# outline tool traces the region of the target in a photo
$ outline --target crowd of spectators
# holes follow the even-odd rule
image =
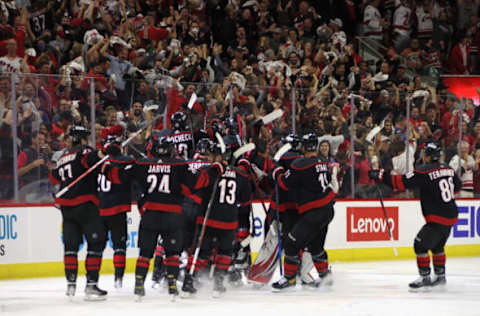
[[[420,157],[422,147],[429,139],[441,142],[445,149],[445,162],[451,162],[462,174],[465,197],[480,192],[480,113],[472,100],[466,100],[463,112],[459,112],[459,101],[440,80],[438,86],[430,86],[425,78],[447,73],[467,75],[480,73],[478,49],[480,45],[479,0],[368,0],[358,1],[342,0],[302,1],[282,0],[96,0],[2,0],[0,6],[0,181],[12,183],[13,141],[18,145],[18,169],[20,188],[45,179],[55,157],[69,145],[68,132],[71,124],[94,125],[96,148],[107,135],[126,135],[137,130],[143,122],[152,120],[156,113],[166,113],[167,117],[179,110],[184,111],[192,93],[199,95],[193,110],[193,128],[205,128],[215,118],[226,118],[230,113],[230,106],[246,125],[275,109],[285,110],[284,118],[260,130],[260,138],[265,140],[267,152],[275,150],[281,138],[295,127],[297,133],[314,132],[321,136],[320,155],[341,164],[343,177],[342,196],[350,195],[350,111],[354,112],[355,183],[358,197],[373,197],[376,193],[367,175],[371,163],[376,167],[389,168],[401,174],[411,170]],[[371,40],[386,48],[384,58],[374,61],[361,58],[358,36]],[[12,185],[0,186],[0,199],[12,199]],[[12,139],[12,104],[17,112],[17,139]],[[132,142],[135,150],[142,150],[145,135],[141,135]],[[410,131],[407,135],[406,106],[411,102]],[[462,141],[461,152],[455,157],[457,141]],[[154,128],[164,129],[163,119]],[[463,120],[460,140],[459,117]],[[408,152],[409,166],[404,162]],[[358,96],[352,101],[350,92]]]

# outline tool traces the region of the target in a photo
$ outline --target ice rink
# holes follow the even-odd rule
[[[417,277],[415,260],[354,263],[331,263],[335,282],[331,287],[319,289],[302,288],[299,284],[294,291],[286,293],[272,293],[269,286],[261,289],[254,289],[249,284],[240,288],[230,289],[221,299],[213,299],[210,294],[211,288],[210,283],[199,289],[199,293],[195,298],[185,299],[178,298],[176,302],[169,302],[165,289],[151,289],[150,273],[146,285],[147,295],[141,303],[134,302],[133,290],[134,276],[130,274],[125,276],[124,288],[119,290],[113,289],[113,275],[101,275],[100,287],[109,291],[108,300],[101,302],[87,302],[83,301],[84,276],[79,277],[77,295],[71,303],[65,296],[65,279],[59,278],[0,281],[0,315],[43,315],[54,316],[103,315],[107,316],[138,315],[183,315],[194,316],[198,315],[229,316],[240,315],[244,316],[257,315],[389,315],[480,315],[480,258],[447,258],[447,288],[443,291],[433,291],[425,293],[409,293],[406,285]]]

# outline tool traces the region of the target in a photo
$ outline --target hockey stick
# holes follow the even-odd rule
[[[275,196],[276,210],[275,214],[277,222],[277,227],[278,249],[278,253],[280,272],[281,276],[283,276],[282,254],[281,233],[280,229],[279,202],[279,195],[278,184],[276,180],[275,182]],[[278,162],[282,156],[292,148],[291,144],[287,143],[287,144],[283,145],[276,153],[274,156],[274,162]]]
[[[390,224],[388,220],[386,209],[384,205],[383,195],[381,191],[377,182],[378,181],[375,181],[375,185],[379,200],[382,208],[388,231],[389,236],[392,243],[394,242],[392,231]],[[370,168],[371,170],[372,168],[372,164],[370,155],[368,151],[368,146],[367,149],[367,157]],[[392,246],[394,254],[397,258],[398,252],[395,246],[393,244]]]
[[[192,111],[195,101],[196,103],[197,97],[197,96],[195,92],[193,92],[187,106],[188,110],[189,108],[190,127],[191,137],[193,154],[196,150],[195,145],[193,130],[193,126]]]
[[[111,157],[107,155],[100,160],[74,180],[55,195],[55,198],[59,198],[65,194],[67,192],[77,183],[89,174],[108,159]],[[158,118],[162,116],[163,115],[157,115],[152,121],[148,123],[143,127],[142,127],[121,144],[122,148],[127,145],[146,128],[151,124],[155,122]]]
[[[210,197],[205,214],[202,225],[196,248],[195,249],[194,255],[190,269],[189,274],[193,275],[200,250],[201,245],[202,245],[206,230],[206,226],[208,218],[212,208],[213,202],[217,192],[218,186],[221,176],[219,175],[214,182],[212,195]],[[254,149],[255,147],[254,143],[249,143],[236,150],[233,154],[233,157],[236,159],[245,153]],[[223,146],[223,154],[225,151],[225,145],[222,140],[220,143],[221,149]],[[221,137],[217,136],[217,138],[220,142]],[[234,161],[229,161],[231,165]]]

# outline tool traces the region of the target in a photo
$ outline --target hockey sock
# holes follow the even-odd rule
[[[417,254],[417,264],[420,276],[426,276],[430,275],[430,269],[431,271],[430,264],[430,257],[428,253],[425,253],[421,254]]]
[[[324,250],[323,252],[317,255],[312,255],[312,260],[317,271],[320,277],[325,274],[328,270],[328,256],[326,252]]]
[[[300,261],[299,257],[298,255],[294,256],[285,255],[284,264],[284,276],[288,279],[294,278],[296,275]]]
[[[136,282],[141,282],[142,285],[144,281],[148,272],[149,267],[150,259],[145,257],[139,256],[136,263],[136,268],[135,272],[136,278]]]
[[[173,275],[174,278],[177,279],[179,270],[179,264],[180,262],[179,255],[174,255],[172,256],[166,256],[164,265],[165,264],[168,276],[169,275]]]
[[[126,250],[124,249],[115,249],[114,253],[113,260],[115,271],[115,277],[123,277],[125,269],[126,259]]]
[[[78,270],[78,265],[77,252],[71,251],[66,251],[64,255],[64,261],[65,273],[67,281],[75,283],[77,278]]]
[[[197,258],[196,264],[195,267],[195,271],[200,271],[206,268],[208,264],[208,259],[201,258]],[[190,271],[190,269],[193,263],[193,256],[190,256],[188,260],[187,269],[187,271]]]
[[[445,275],[445,269],[446,257],[445,253],[441,252],[443,253],[434,253],[433,256],[433,261],[434,271],[436,275]]]
[[[93,282],[94,283],[98,282],[99,276],[99,272],[101,264],[102,258],[102,252],[87,251],[87,257],[85,262],[85,266],[87,271],[87,282],[91,283]]]
[[[221,269],[219,270],[227,271],[230,265],[232,260],[230,256],[221,255],[217,255],[215,258],[215,262],[216,268]]]

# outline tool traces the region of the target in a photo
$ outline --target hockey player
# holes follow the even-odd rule
[[[198,210],[200,202],[198,197],[185,186],[184,188],[185,192],[185,198],[183,202],[182,209],[184,217],[184,241],[182,250],[186,251],[187,254],[191,249],[193,241],[196,223],[196,219],[198,215]],[[188,162],[188,168],[191,173],[197,174],[199,169],[209,165],[212,161],[211,153],[214,146],[213,142],[206,138],[201,138],[196,146],[196,152],[194,155],[194,159]],[[155,252],[154,269],[152,275],[153,286],[154,288],[158,287],[162,279],[164,273],[163,256],[163,245],[159,244]]]
[[[290,169],[285,172],[284,167],[279,166],[274,169],[272,176],[279,188],[288,191],[294,188],[297,198],[299,218],[290,231],[284,241],[285,258],[284,263],[284,276],[278,281],[272,284],[273,290],[278,291],[295,286],[297,269],[300,262],[299,252],[308,245],[316,269],[319,275],[319,279],[314,281],[316,286],[321,285],[330,274],[328,267],[328,257],[324,247],[328,226],[334,215],[333,205],[335,200],[335,190],[339,189],[331,183],[331,176],[328,163],[320,160],[317,155],[318,138],[314,133],[304,135],[303,141],[304,158],[297,159],[290,165]]]
[[[279,187],[279,204],[278,209],[280,213],[280,220],[282,224],[281,229],[282,240],[284,244],[287,235],[291,230],[293,226],[297,221],[299,215],[297,208],[297,199],[294,188],[285,191],[282,187]],[[291,164],[297,159],[302,158],[301,152],[302,140],[297,134],[290,134],[283,139],[283,143],[289,143],[292,145],[292,149],[283,155],[278,162],[284,169],[286,171],[291,169]],[[276,206],[273,201],[270,206],[272,210],[276,211]]]
[[[423,290],[428,288],[446,284],[445,271],[445,256],[444,247],[449,236],[451,228],[457,221],[458,211],[453,192],[459,191],[461,187],[461,182],[453,169],[440,161],[442,152],[438,144],[431,142],[426,145],[424,152],[424,163],[414,171],[404,175],[392,175],[382,169],[378,170],[371,170],[369,174],[370,178],[380,181],[400,191],[410,188],[420,188],[420,201],[423,215],[427,223],[421,228],[414,241],[414,245],[420,277],[416,280],[409,284],[409,290],[414,291]],[[431,279],[430,257],[429,250],[432,254],[435,277]]]
[[[231,263],[233,251],[233,243],[239,223],[238,220],[239,208],[249,208],[251,199],[251,184],[248,174],[239,168],[227,166],[221,155],[217,153],[215,161],[205,174],[205,171],[199,180],[208,183],[208,187],[200,192],[202,199],[201,211],[202,215],[198,217],[197,224],[202,226],[209,201],[212,196],[214,188],[215,178],[220,174],[218,185],[209,216],[206,222],[206,230],[199,256],[195,269],[198,270],[206,266],[216,240],[218,251],[215,257],[214,287],[213,296],[217,297],[223,294],[226,290],[223,281],[229,267]],[[186,274],[182,290],[183,296],[187,297],[197,292],[193,285],[193,279],[190,274]],[[193,259],[191,257],[187,268],[190,269]]]
[[[98,209],[98,198],[96,190],[96,177],[95,173],[91,173],[73,186],[60,198],[55,198],[55,204],[60,206],[62,214],[62,225],[64,248],[64,262],[67,281],[67,290],[66,295],[71,298],[75,295],[78,266],[77,254],[84,236],[87,242],[87,255],[85,263],[87,273],[86,300],[102,300],[106,298],[107,292],[98,288],[99,271],[101,263],[105,239],[104,227]],[[72,148],[66,151],[58,160],[55,168],[50,174],[50,178],[53,184],[59,184],[62,190],[98,161],[99,157],[104,155],[87,146],[88,130],[80,126],[73,126],[70,131],[72,142]]]
[[[109,167],[106,172],[108,179],[114,183],[123,183],[135,178],[145,190],[144,203],[141,210],[143,214],[140,222],[138,243],[140,250],[136,265],[135,278],[135,288],[134,293],[139,299],[145,295],[144,284],[151,259],[154,253],[159,235],[163,237],[163,245],[165,252],[165,264],[167,273],[168,293],[173,298],[178,295],[176,283],[179,270],[179,256],[182,249],[183,239],[183,231],[180,229],[183,225],[182,207],[183,193],[182,185],[194,186],[194,176],[188,170],[188,164],[183,160],[173,156],[174,152],[173,144],[165,136],[157,139],[153,138],[149,141],[147,148],[148,158],[142,159],[123,168]]]
[[[192,156],[193,152],[192,137],[193,137],[191,131],[187,129],[187,115],[182,112],[177,112],[172,114],[170,119],[172,128],[163,130],[156,133],[156,137],[168,137],[168,140],[174,144],[177,154],[184,159],[187,159]]]
[[[199,201],[199,197],[190,191],[188,187],[183,188],[186,192],[182,207],[182,211],[184,216],[184,241],[182,250],[186,253],[191,249],[194,236],[195,226],[195,222],[198,215]],[[212,161],[211,153],[214,146],[213,142],[206,138],[201,138],[196,146],[196,152],[194,155],[194,159],[188,162],[188,168],[191,173],[197,174],[199,169],[209,165]],[[152,275],[153,287],[155,288],[159,287],[165,271],[163,263],[163,253],[164,251],[163,246],[160,242],[155,252],[154,269]]]
[[[97,178],[98,184],[100,214],[103,220],[105,227],[106,240],[108,240],[108,232],[110,232],[110,238],[112,242],[114,251],[113,260],[115,271],[115,288],[121,288],[125,269],[126,259],[127,221],[127,217],[126,213],[131,211],[132,194],[130,182],[118,183],[111,183],[104,174],[99,173]],[[131,156],[122,155],[120,143],[115,136],[108,136],[103,146],[103,152],[110,157],[106,162],[114,166],[125,166],[134,162]]]

